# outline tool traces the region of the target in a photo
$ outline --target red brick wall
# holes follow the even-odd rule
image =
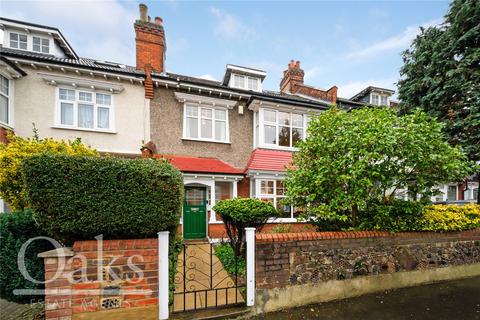
[[[245,178],[238,182],[237,187],[237,193],[238,197],[245,198],[250,198],[250,178],[245,177]]]
[[[103,256],[101,260],[97,252],[97,241],[78,241],[73,244],[73,257],[68,257],[66,266],[61,273],[54,281],[46,283],[46,319],[59,319],[63,317],[69,318],[74,314],[94,312],[105,310],[102,306],[102,298],[120,298],[120,308],[142,307],[158,303],[158,270],[157,239],[133,239],[131,240],[103,240]],[[45,269],[45,277],[47,281],[53,278],[59,267],[59,258],[52,257],[44,259]],[[99,264],[101,272],[97,273]],[[53,291],[60,288],[64,291]],[[110,288],[114,291],[104,291]]]
[[[145,70],[146,66],[151,66],[155,72],[163,72],[164,70],[165,50],[166,52],[165,36],[163,26],[153,23],[145,21],[136,21],[134,26],[136,37],[136,67],[140,70]]]
[[[384,273],[392,273],[402,271],[420,270],[473,263],[480,263],[480,229],[470,231],[446,233],[421,232],[401,233],[393,234],[386,232],[367,231],[363,232],[314,232],[271,234],[256,234],[256,283],[257,289],[281,288],[285,286],[317,283],[323,281],[350,279],[355,277],[368,275],[373,276]]]
[[[8,130],[2,127],[0,127],[0,143],[7,143],[8,141],[7,136]]]

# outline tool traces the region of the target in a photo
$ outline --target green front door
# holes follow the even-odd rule
[[[206,202],[207,204],[206,195],[206,188],[202,187],[185,187],[185,196],[183,208],[183,235],[184,239],[201,239],[206,238]]]

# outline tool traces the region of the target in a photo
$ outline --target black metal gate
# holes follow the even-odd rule
[[[203,309],[223,307],[224,306],[241,305],[245,303],[246,280],[244,275],[239,274],[238,269],[237,258],[235,258],[234,265],[234,271],[230,273],[227,272],[221,262],[215,254],[215,245],[210,243],[191,243],[184,244],[177,263],[177,272],[175,276],[175,289],[173,295],[173,303],[172,312],[180,312]]]

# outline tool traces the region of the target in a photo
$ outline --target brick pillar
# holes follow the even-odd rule
[[[44,258],[45,282],[45,320],[70,320],[72,315],[71,300],[71,284],[68,279],[71,271],[72,271],[72,266],[69,259],[73,256],[73,252],[68,248],[60,248],[39,254],[39,257]]]
[[[7,133],[10,131],[3,127],[0,127],[0,143],[8,143]]]

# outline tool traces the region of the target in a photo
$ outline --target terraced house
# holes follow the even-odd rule
[[[263,81],[268,76],[265,71],[231,64],[226,66],[222,81],[212,81],[166,71],[166,34],[161,17],[150,19],[145,5],[140,5],[140,17],[134,23],[136,50],[136,66],[131,66],[79,57],[58,29],[4,18],[0,22],[4,33],[0,63],[1,92],[0,97],[0,138],[4,140],[7,129],[20,136],[32,136],[32,122],[39,131],[40,136],[61,139],[73,139],[77,137],[102,152],[125,156],[147,156],[167,159],[184,174],[185,197],[181,231],[185,238],[216,238],[224,236],[223,223],[211,209],[218,200],[239,197],[253,197],[272,202],[279,209],[278,217],[272,217],[270,226],[280,223],[294,223],[295,228],[301,230],[305,225],[297,222],[297,213],[294,208],[280,203],[285,194],[284,182],[286,167],[290,162],[297,143],[306,137],[309,118],[335,104],[347,110],[370,104],[379,105],[391,105],[392,90],[370,86],[349,99],[337,96],[337,86],[322,89],[304,84],[304,72],[299,61],[290,61],[285,70],[277,92],[263,89]],[[465,185],[453,184],[445,187],[445,196],[441,200],[463,200]],[[470,181],[468,197],[474,198],[479,185]]]

